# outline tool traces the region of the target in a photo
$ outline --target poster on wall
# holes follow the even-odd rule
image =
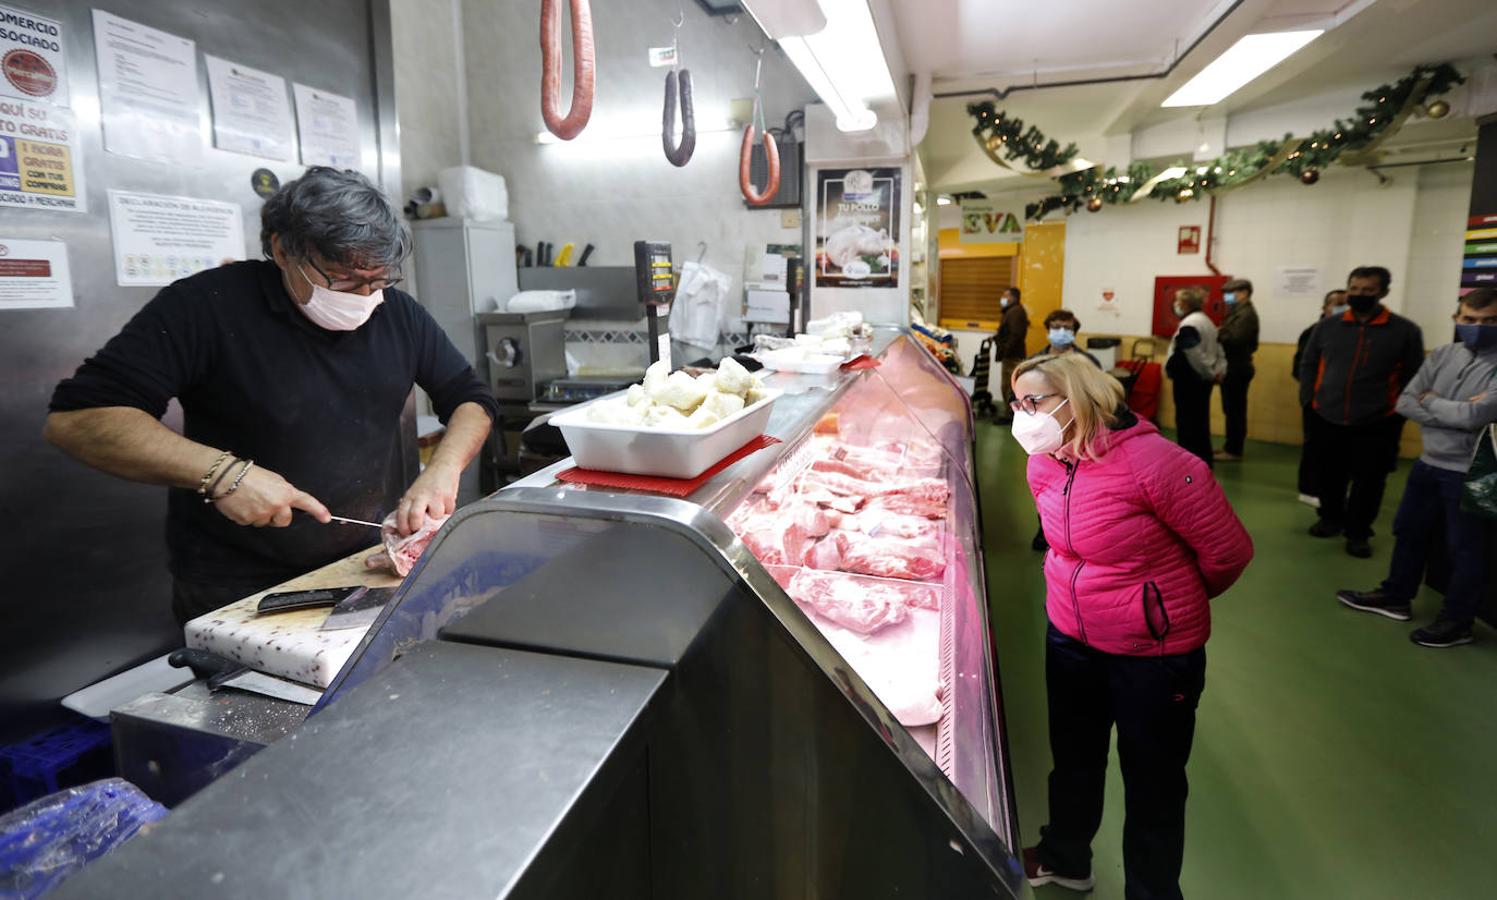
[[[873,169],[821,170],[818,175],[816,231],[816,287],[867,288],[897,288],[899,284],[899,212],[901,171],[898,167]]]
[[[1282,298],[1299,299],[1314,299],[1318,301],[1322,300],[1321,283],[1321,271],[1319,267],[1305,266],[1289,266],[1275,268],[1275,285],[1274,296]]]
[[[301,147],[301,163],[306,166],[321,165],[344,169],[358,168],[361,160],[356,104],[351,98],[319,90],[300,84],[294,84],[297,123]]]
[[[73,114],[66,109],[32,101],[4,100],[0,102],[0,207],[16,207],[78,212],[87,212],[80,142]]]
[[[1476,214],[1469,217],[1463,255],[1461,279],[1462,294],[1478,288],[1497,286],[1497,214]]]
[[[0,95],[49,102],[64,106],[70,105],[62,23],[6,5],[0,5],[0,77]]]
[[[1201,245],[1201,225],[1184,225],[1179,227],[1177,238],[1177,255],[1199,254]]]
[[[1005,202],[989,199],[963,199],[961,203],[961,223],[959,235],[959,243],[1013,243],[1022,242],[1024,234],[1024,211],[1022,203]]]
[[[284,78],[209,55],[205,55],[209,82],[215,145],[219,149],[276,160],[291,160],[293,152],[292,115]]]
[[[239,260],[245,257],[242,209],[238,204],[191,198],[109,190],[109,201],[117,283],[121,286],[161,286],[221,264],[226,260]]]
[[[201,150],[195,42],[94,9],[93,15],[104,146],[107,151],[125,156],[167,162],[197,159]]]
[[[21,240],[0,237],[0,312],[9,310],[72,307],[74,303],[66,245],[59,241]]]

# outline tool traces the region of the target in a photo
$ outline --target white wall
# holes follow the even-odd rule
[[[746,210],[738,188],[739,133],[702,134],[690,165],[678,170],[665,160],[659,139],[665,70],[648,67],[647,48],[670,44],[677,0],[637,0],[627,3],[592,4],[597,50],[597,88],[591,128],[624,125],[651,133],[644,139],[538,145],[534,138],[543,128],[539,97],[538,7],[534,0],[470,0],[463,4],[473,164],[502,174],[508,182],[511,216],[521,242],[532,247],[540,240],[596,245],[593,265],[632,265],[635,239],[670,240],[677,259],[695,258],[698,240],[707,242],[706,262],[734,277],[734,296],[739,296],[746,247],[767,242],[800,243],[800,229],[782,229],[780,210]],[[740,16],[735,24],[707,16],[688,2],[680,38],[684,64],[692,72],[697,122],[728,119],[730,100],[751,97],[756,61],[749,47],[762,44],[762,36],[749,16]],[[814,97],[788,62],[773,48],[764,56],[763,87],[771,126]]]
[[[452,8],[460,0],[392,0],[391,13],[402,188],[401,196],[392,198],[400,207],[415,187],[435,185],[439,170],[461,163],[459,92],[457,88],[461,74],[450,50],[453,42]]]
[[[1270,179],[1224,195],[1218,201],[1214,260],[1222,273],[1252,279],[1265,342],[1291,343],[1318,312],[1319,296],[1298,301],[1274,296],[1275,268],[1282,266],[1314,266],[1322,269],[1322,291],[1343,284],[1346,273],[1356,265],[1385,265],[1394,275],[1388,305],[1431,330],[1428,346],[1448,341],[1450,302],[1455,296],[1471,177],[1469,164],[1389,170],[1394,181],[1384,187],[1363,170],[1332,169],[1313,187],[1287,178]],[[1207,223],[1207,202],[1179,204],[1149,200],[1125,207],[1108,207],[1096,214],[1081,212],[1068,218],[1064,303],[1082,316],[1090,333],[1146,334],[1151,330],[1154,276],[1208,274],[1204,255],[1177,255],[1176,244],[1178,226]],[[1119,309],[1115,317],[1097,310],[1104,288],[1116,290]]]

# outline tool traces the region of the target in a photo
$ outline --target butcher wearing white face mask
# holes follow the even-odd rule
[[[168,487],[167,550],[174,583],[173,609],[183,621],[373,545],[379,538],[371,529],[328,525],[330,514],[375,521],[392,512],[403,535],[454,511],[460,475],[482,446],[498,409],[493,397],[428,313],[397,286],[401,264],[410,252],[410,235],[394,206],[367,178],[355,172],[314,167],[267,199],[261,215],[263,260],[227,264],[171,284],[54,392],[45,433],[51,442],[88,465],[127,479]],[[448,430],[422,475],[406,483],[399,419],[415,384],[424,388]],[[181,434],[159,421],[174,398],[183,410]]]

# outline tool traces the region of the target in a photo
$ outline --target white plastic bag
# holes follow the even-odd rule
[[[438,176],[439,191],[444,201],[448,215],[475,221],[506,220],[508,213],[508,199],[505,181],[502,176],[472,166],[457,166],[442,170]]]
[[[504,311],[511,313],[524,313],[569,310],[576,306],[576,290],[530,290],[516,293],[508,301]]]
[[[719,343],[724,304],[731,286],[730,276],[708,266],[691,261],[682,263],[682,273],[670,314],[669,326],[672,339],[707,351],[715,351]]]

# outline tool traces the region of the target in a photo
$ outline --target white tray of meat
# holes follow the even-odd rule
[[[758,352],[755,357],[767,370],[813,375],[827,375],[835,372],[848,360],[847,356],[832,355],[810,351],[800,347],[775,350],[767,350]]]
[[[775,401],[784,392],[767,388],[734,361],[727,358],[716,371],[695,379],[683,372],[668,373],[661,363],[651,366],[642,385],[634,385],[624,397],[606,397],[554,416],[550,420],[562,433],[578,467],[604,471],[682,479],[693,479],[764,432]]]

